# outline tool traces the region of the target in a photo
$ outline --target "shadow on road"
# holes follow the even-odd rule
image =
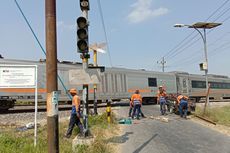
[[[129,141],[129,137],[127,137],[131,134],[133,134],[133,132],[126,132],[126,133],[120,136],[116,136],[108,139],[109,140],[105,140],[107,144],[108,143],[125,143],[128,139]]]
[[[159,135],[157,134],[154,135],[148,140],[144,143],[138,148],[132,153],[139,153],[147,144],[157,136]]]

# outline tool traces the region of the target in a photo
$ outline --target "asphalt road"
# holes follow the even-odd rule
[[[133,124],[129,125],[121,125],[124,127],[123,131],[123,135],[108,140],[113,143],[118,143],[121,148],[120,149],[122,153],[230,153],[230,137],[217,132],[205,127],[190,120],[181,119],[178,115],[170,114],[164,117],[170,118],[168,123],[148,118],[133,121]],[[142,109],[146,116],[159,116],[159,105],[145,105]],[[115,111],[117,111],[120,117],[127,117],[128,107],[121,107]]]

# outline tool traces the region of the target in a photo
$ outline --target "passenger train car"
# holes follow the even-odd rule
[[[166,90],[168,94],[176,94],[180,93],[196,99],[197,101],[206,95],[205,77],[201,75],[197,75],[191,74],[184,72],[160,72],[141,70],[137,70],[122,68],[105,68],[105,72],[101,73],[100,82],[97,86],[97,101],[103,102],[109,99],[114,100],[129,99],[136,89],[139,89],[143,98],[143,101],[147,103],[152,102],[156,102],[156,98],[158,86],[163,86]],[[63,87],[61,82],[58,80],[59,101],[71,101],[65,89],[77,88],[79,95],[82,96],[82,86],[78,86],[70,84],[69,79],[69,70],[78,69],[82,69],[82,63],[76,63],[64,61],[58,63],[58,74],[66,88]],[[34,89],[6,88],[0,88],[0,108],[4,109],[8,109],[9,107],[13,107],[15,101],[34,101]],[[6,59],[0,59],[0,65],[38,65],[38,101],[46,101],[46,71],[45,60],[35,61],[14,60]],[[227,76],[211,75],[208,78],[211,85],[210,98],[216,98],[220,99],[225,98],[230,98],[230,80]],[[89,100],[93,102],[93,85],[89,85]]]

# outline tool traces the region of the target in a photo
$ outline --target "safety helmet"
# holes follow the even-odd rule
[[[74,88],[72,88],[72,90],[71,88],[69,92],[73,94],[77,94],[77,90]]]
[[[159,88],[163,88],[163,86],[159,86]]]

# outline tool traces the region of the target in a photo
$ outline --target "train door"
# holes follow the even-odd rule
[[[177,92],[181,94],[189,96],[189,76],[179,76],[177,79]]]
[[[182,83],[181,81],[182,89],[182,94],[185,95],[189,95],[189,81],[188,83],[189,79],[188,81],[188,76],[184,77],[181,77],[181,79]]]

